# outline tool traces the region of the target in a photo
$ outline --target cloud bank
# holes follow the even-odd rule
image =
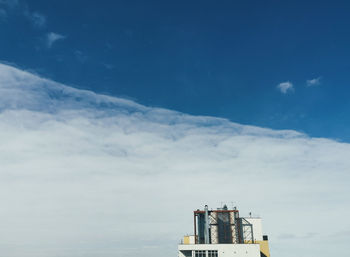
[[[250,211],[263,217],[264,232],[269,235],[272,254],[281,257],[302,256],[347,256],[350,233],[350,222],[343,218],[350,214],[349,187],[350,145],[325,138],[312,138],[295,131],[279,131],[233,123],[227,120],[211,117],[192,116],[168,110],[143,106],[132,101],[75,89],[40,77],[7,65],[0,64],[0,203],[0,219],[2,223],[0,237],[0,254],[7,257],[96,256],[102,257],[117,256],[176,256],[176,246],[185,233],[192,233],[192,211],[207,204],[215,209],[222,202],[237,205],[243,215]]]

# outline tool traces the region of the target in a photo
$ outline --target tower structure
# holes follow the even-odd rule
[[[268,237],[262,233],[262,227],[261,218],[255,217],[240,217],[239,212],[236,208],[228,209],[226,205],[216,210],[209,210],[207,204],[202,211],[198,209],[194,212],[194,235],[185,236],[182,242],[178,247],[178,256],[181,257],[263,257],[270,257],[268,242]]]

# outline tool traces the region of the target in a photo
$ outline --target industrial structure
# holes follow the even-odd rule
[[[240,217],[239,212],[236,208],[228,209],[226,205],[216,210],[209,210],[207,204],[203,210],[199,210],[194,211],[194,235],[185,236],[178,248],[178,256],[181,257],[263,257],[270,257],[268,242],[268,237],[262,234],[262,229],[261,218],[249,217]]]

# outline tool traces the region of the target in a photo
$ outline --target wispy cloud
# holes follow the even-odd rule
[[[51,32],[46,35],[46,39],[47,47],[50,48],[51,48],[54,43],[59,40],[62,40],[66,38],[66,36],[52,32]]]
[[[292,83],[288,81],[287,82],[283,82],[277,85],[277,87],[280,91],[281,93],[286,94],[289,92],[294,91],[294,87]]]
[[[306,81],[306,85],[309,87],[312,86],[316,86],[320,85],[321,81],[321,77],[316,77],[318,78],[311,79]]]
[[[41,28],[45,27],[46,23],[46,17],[44,15],[37,12],[32,12],[34,13],[29,13],[27,16],[31,21],[35,27],[40,28]]]
[[[7,12],[3,9],[0,8],[0,20],[4,20],[7,16]]]
[[[21,15],[27,19],[32,23],[34,27],[38,28],[42,28],[45,27],[46,23],[46,19],[45,15],[35,11],[31,11],[29,7],[26,2],[22,1],[21,2],[17,0],[0,0],[0,10],[2,10],[6,15],[6,17],[14,13],[14,12]],[[0,15],[1,15],[1,11],[0,11]]]
[[[0,0],[0,5],[6,6],[10,8],[14,8],[18,6],[19,4],[19,0]]]
[[[81,63],[85,63],[87,61],[88,57],[88,56],[81,51],[77,50],[73,52],[75,53],[74,54],[77,60]]]
[[[13,9],[18,5],[18,1],[12,0],[0,0],[0,20],[5,20],[8,16],[8,11],[12,10]]]
[[[0,201],[5,208],[1,209],[0,218],[3,222],[0,235],[1,253],[5,257],[54,256],[112,256],[135,257],[141,252],[145,256],[172,256],[182,235],[192,231],[191,222],[192,210],[208,204],[215,209],[221,201],[234,202],[245,215],[250,211],[258,213],[264,218],[264,232],[270,235],[270,241],[279,246],[274,249],[275,256],[282,256],[291,249],[310,257],[316,248],[320,257],[329,256],[329,252],[335,252],[340,256],[348,256],[348,235],[341,236],[335,244],[326,244],[328,238],[310,238],[306,246],[303,236],[309,233],[336,233],[350,226],[350,221],[342,217],[350,214],[349,185],[350,145],[323,138],[312,138],[299,132],[288,130],[274,130],[237,124],[221,118],[195,116],[164,109],[147,107],[125,99],[99,95],[89,91],[78,90],[0,63]],[[279,237],[286,233],[293,236],[293,241]],[[329,222],[329,218],[343,222]],[[327,215],[322,215],[327,208]]]
[[[102,63],[102,64],[106,69],[111,70],[115,68],[114,65],[106,63]]]

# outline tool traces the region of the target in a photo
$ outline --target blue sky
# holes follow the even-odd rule
[[[334,138],[344,141],[350,141],[350,121],[348,96],[350,79],[347,73],[349,68],[350,22],[348,15],[350,5],[345,1],[221,1],[102,1],[96,2],[92,1],[31,1],[1,0],[0,29],[2,36],[0,43],[0,59],[23,68],[72,86],[110,95],[131,98],[142,104],[172,109],[191,114],[224,117],[236,122],[278,129],[293,129],[304,132],[312,136]],[[277,86],[290,81],[290,86],[284,94]],[[311,86],[307,86],[307,80],[317,81]]]

